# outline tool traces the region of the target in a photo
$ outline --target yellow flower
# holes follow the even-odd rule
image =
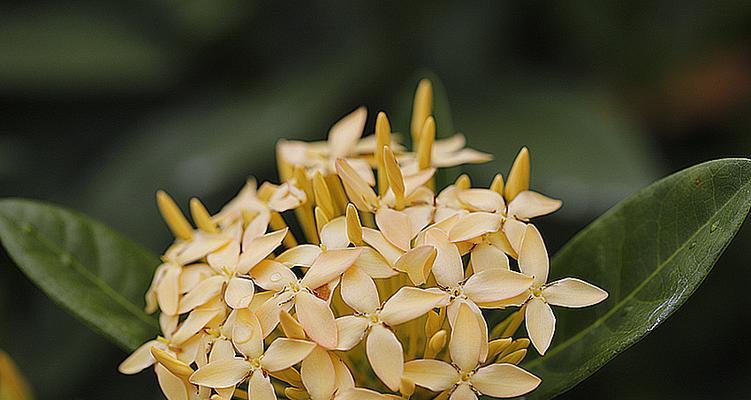
[[[436,360],[414,360],[405,364],[404,375],[418,385],[432,391],[450,394],[449,400],[477,400],[477,394],[502,398],[517,397],[530,392],[538,386],[542,380],[512,364],[502,363],[480,367],[483,336],[481,328],[469,306],[462,304],[457,314],[455,327],[449,345],[449,351],[452,363]]]
[[[529,154],[523,148],[513,165],[506,186],[499,174],[488,188],[472,188],[469,177],[463,175],[435,196],[433,176],[437,167],[490,160],[489,155],[465,147],[465,137],[459,134],[445,140],[435,140],[436,123],[432,116],[432,87],[424,80],[416,92],[411,129],[415,152],[410,153],[395,145],[386,113],[378,113],[374,136],[362,138],[367,113],[361,107],[332,126],[327,142],[308,143],[282,140],[277,148],[282,184],[247,182],[238,195],[213,216],[195,197],[189,204],[194,228],[167,193],[157,193],[158,208],[176,239],[165,252],[146,295],[147,312],[159,312],[161,335],[138,348],[118,367],[123,374],[133,374],[153,366],[162,391],[169,400],[275,399],[281,393],[291,400],[387,400],[411,398],[474,400],[477,396],[512,397],[528,394],[541,380],[516,366],[523,359],[530,341],[542,355],[549,346],[556,322],[549,305],[581,307],[601,302],[608,293],[579,279],[567,278],[547,284],[548,256],[540,234],[528,219],[555,211],[561,202],[529,190]],[[482,310],[520,306],[509,335],[525,320],[530,339],[505,337],[488,343],[488,327]],[[299,224],[287,224],[282,213],[293,210]],[[299,244],[293,233],[299,227],[309,242]],[[510,258],[518,258],[518,273]]]
[[[525,233],[521,250],[519,256],[519,266],[522,272],[533,279],[533,283],[528,293],[522,295],[526,297],[525,318],[527,330],[532,343],[540,354],[544,354],[551,343],[555,328],[555,317],[550,305],[572,308],[586,307],[602,302],[608,297],[608,293],[596,286],[575,278],[566,278],[548,283],[549,261],[547,251],[539,231],[532,225],[528,225]]]

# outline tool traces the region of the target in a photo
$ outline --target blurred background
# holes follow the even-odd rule
[[[649,182],[693,164],[719,157],[748,156],[751,151],[751,4],[746,0],[716,1],[476,2],[283,2],[236,0],[190,0],[72,1],[0,2],[0,195],[29,197],[56,202],[94,216],[155,251],[161,251],[170,239],[154,205],[154,191],[165,188],[185,207],[190,196],[200,196],[213,212],[239,189],[248,175],[275,180],[273,145],[278,138],[322,139],[332,123],[362,103],[370,108],[369,132],[377,110],[388,111],[395,131],[407,132],[412,93],[420,77],[439,77],[437,97],[447,93],[451,104],[438,103],[438,134],[466,133],[470,146],[495,153],[496,161],[468,168],[477,184],[487,185],[495,171],[506,174],[516,152],[525,144],[532,150],[534,189],[565,200],[563,210],[539,221],[553,252],[602,212]],[[742,295],[751,277],[748,261],[751,227],[746,223],[710,276],[684,307],[652,334],[561,399],[747,398],[751,374],[747,327],[751,297]],[[115,368],[127,354],[97,336],[57,307],[0,253],[0,346],[15,359],[41,399],[159,399],[155,378],[147,371],[135,377],[120,376]],[[451,169],[449,179],[462,171]]]

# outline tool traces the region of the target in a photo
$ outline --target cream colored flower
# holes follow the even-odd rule
[[[306,202],[307,198],[305,192],[294,185],[290,182],[286,182],[280,185],[274,185],[265,181],[258,189],[256,179],[249,179],[236,197],[226,204],[221,211],[211,218],[213,222],[223,227],[229,226],[241,221],[248,223],[257,218],[261,219],[253,223],[258,226],[270,223],[272,212],[281,212],[294,209]]]
[[[516,302],[520,300],[525,303],[525,321],[528,334],[531,341],[540,354],[544,354],[550,345],[554,334],[556,320],[550,305],[572,308],[580,308],[589,306],[602,302],[608,297],[608,293],[600,288],[575,278],[566,278],[548,283],[549,262],[547,250],[539,231],[532,225],[527,225],[519,257],[519,266],[522,273],[532,278],[533,282],[529,292],[510,302]]]
[[[292,271],[285,265],[276,261],[267,260],[251,271],[254,280],[260,287],[278,293],[268,301],[268,305],[258,311],[265,332],[272,330],[278,323],[279,309],[288,309],[294,306],[297,318],[304,328],[308,336],[314,341],[328,350],[337,347],[337,332],[334,314],[327,303],[332,291],[328,286],[332,282],[338,280],[341,275],[354,264],[363,250],[354,248],[325,251],[320,253],[302,278],[298,279]]]
[[[292,166],[300,165],[304,167],[309,178],[312,179],[317,173],[327,176],[336,173],[335,161],[340,158],[346,159],[361,178],[374,185],[375,181],[370,162],[366,159],[367,155],[372,154],[375,148],[375,137],[362,138],[367,116],[367,111],[365,107],[359,107],[333,125],[329,131],[327,142],[308,142],[289,140],[280,140],[277,144],[277,156],[283,181],[292,177]]]
[[[280,338],[276,339],[264,351],[263,338],[260,323],[252,313],[245,313],[241,321],[236,322],[233,334],[233,343],[244,357],[220,358],[212,361],[195,371],[189,378],[190,382],[197,385],[218,389],[234,387],[240,383],[249,380],[248,394],[249,398],[264,400],[277,398],[268,374],[284,370],[300,362],[308,356],[317,345],[312,342],[298,339]]]
[[[452,363],[450,364],[439,360],[425,359],[406,362],[404,369],[404,376],[420,386],[432,391],[450,394],[449,400],[477,400],[477,394],[493,397],[506,398],[521,396],[535,389],[541,381],[535,376],[512,364],[491,364],[481,368],[481,352],[483,339],[482,328],[468,305],[462,304],[457,313],[455,326],[449,344],[449,351]]]
[[[433,206],[433,193],[423,185],[432,177],[435,170],[431,168],[406,178],[397,163],[394,154],[388,147],[384,147],[383,154],[385,171],[390,188],[381,196],[377,195],[369,183],[361,179],[347,161],[343,159],[337,160],[337,170],[347,193],[353,204],[361,211],[371,212],[375,213],[375,222],[381,233],[389,243],[395,246],[403,252],[410,250],[411,246],[410,242],[432,220]],[[363,232],[363,239],[372,246],[378,248],[375,244],[368,242],[368,236]]]
[[[356,268],[351,268],[342,275],[341,294],[343,299],[357,314],[338,318],[336,322],[338,331],[338,339],[337,350],[349,351],[364,338],[366,339],[366,351],[367,357],[375,373],[387,387],[395,391],[399,389],[404,358],[402,346],[391,328],[420,317],[432,309],[445,304],[446,297],[441,291],[432,289],[427,290],[411,287],[403,287],[381,306],[376,284],[370,276]]]

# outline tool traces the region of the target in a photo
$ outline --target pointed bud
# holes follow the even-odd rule
[[[458,189],[465,190],[471,188],[471,181],[468,175],[466,174],[461,174],[456,180],[454,184]]]
[[[157,193],[157,203],[160,213],[170,229],[176,238],[184,240],[190,240],[193,234],[193,230],[190,224],[171,197],[165,192],[160,189]]]
[[[426,120],[421,132],[420,137],[419,145],[417,149],[417,158],[419,171],[429,168],[431,165],[431,159],[433,146],[435,141],[436,131],[436,125],[433,117],[429,116]]]
[[[359,214],[353,203],[348,203],[346,210],[346,228],[348,240],[353,244],[357,246],[363,245],[362,232],[362,227],[360,219]]]
[[[402,173],[394,154],[387,145],[383,149],[384,162],[388,178],[389,186],[394,194],[396,202],[395,207],[398,210],[404,209],[405,203],[405,186]]]
[[[490,190],[491,190],[501,195],[503,195],[504,189],[504,183],[503,176],[500,174],[496,174],[492,182],[491,181]]]
[[[293,339],[305,339],[306,335],[304,330],[302,326],[289,312],[285,310],[281,310],[279,314],[280,324],[284,333],[286,337]]]
[[[528,149],[524,146],[517,156],[510,170],[504,193],[505,200],[509,203],[520,193],[529,189],[530,169],[530,158]]]
[[[446,330],[440,330],[433,335],[430,339],[426,350],[424,358],[434,358],[445,348],[448,339],[448,335]]]
[[[376,161],[379,194],[382,196],[387,192],[389,185],[383,158],[382,149],[386,146],[390,146],[391,142],[391,129],[389,121],[385,113],[379,111],[376,121],[375,135],[376,141],[376,145],[374,157]]]
[[[493,340],[488,343],[488,352],[487,359],[492,359],[508,348],[513,342],[513,339],[509,337],[510,338],[504,338]]]
[[[499,357],[496,362],[499,363],[508,363],[516,365],[522,362],[525,357],[527,353],[527,349],[520,349],[502,357]]]
[[[313,180],[313,188],[316,205],[324,211],[329,218],[336,216],[336,211],[333,199],[327,184],[324,178],[320,172],[317,172]]]
[[[201,201],[197,198],[192,198],[190,202],[191,215],[197,227],[203,231],[209,233],[217,233],[218,231],[216,225],[212,220],[210,215]]]
[[[292,387],[286,387],[284,390],[284,394],[287,399],[294,400],[306,400],[310,399],[310,395],[304,389]]]
[[[152,355],[157,361],[174,375],[181,378],[186,379],[195,372],[188,364],[187,364],[174,357],[168,352],[152,346],[151,351]]]
[[[322,208],[317,206],[316,208],[315,206],[315,219],[316,225],[319,235],[324,226],[330,221],[329,217],[326,213]]]
[[[419,146],[420,136],[426,119],[432,114],[433,102],[433,90],[431,82],[427,79],[422,79],[419,83],[415,93],[412,113],[411,126],[412,145],[414,150]]]

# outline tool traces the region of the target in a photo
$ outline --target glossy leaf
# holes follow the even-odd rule
[[[596,371],[611,359],[637,342],[661,323],[683,304],[705,278],[744,220],[751,206],[751,159],[724,159],[704,163],[684,170],[659,181],[640,191],[593,222],[566,245],[554,258],[551,268],[551,279],[569,276],[579,277],[608,290],[611,296],[605,303],[586,309],[568,310],[556,306],[557,326],[553,343],[544,357],[529,361],[525,367],[542,378],[544,383],[528,398],[546,399],[566,391]],[[732,298],[714,300],[731,303]],[[699,327],[705,321],[695,321]]]
[[[153,254],[101,224],[71,211],[48,204],[30,200],[6,199],[0,201],[0,240],[10,256],[24,273],[42,289],[50,298],[95,330],[126,350],[131,350],[158,332],[158,324],[155,319],[143,312],[143,294],[149,284],[154,268],[160,261]]]

